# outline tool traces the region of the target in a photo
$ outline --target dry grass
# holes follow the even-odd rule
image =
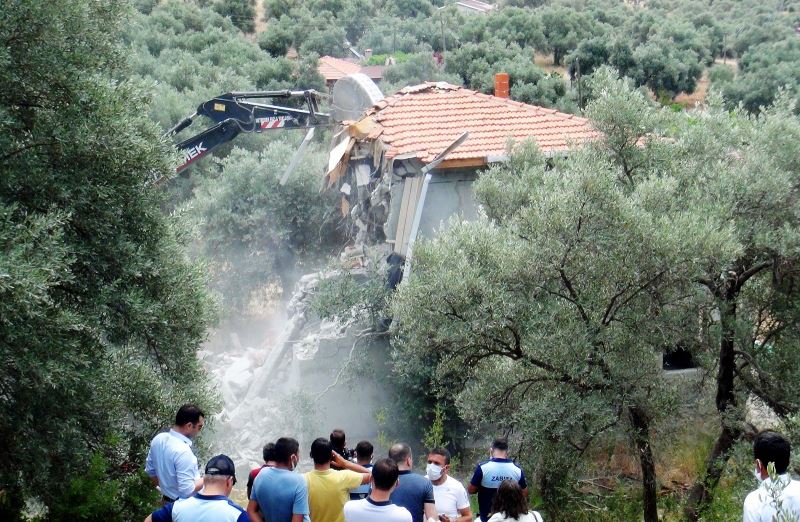
[[[264,2],[260,0],[256,0],[255,5],[255,30],[254,32],[256,35],[261,33],[266,29],[267,23],[265,19],[265,11]]]
[[[562,66],[558,66],[554,65],[553,60],[553,54],[535,53],[534,58],[534,63],[538,66],[549,72],[556,72],[568,79],[568,73],[566,67]]]
[[[686,108],[692,108],[704,102],[708,92],[710,84],[709,80],[708,69],[705,69],[702,74],[701,77],[698,81],[694,92],[690,94],[684,93],[679,94],[674,100],[674,102]]]

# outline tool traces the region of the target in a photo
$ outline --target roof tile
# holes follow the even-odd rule
[[[471,137],[447,157],[453,159],[482,159],[487,156],[505,154],[509,139],[518,142],[530,139],[536,142],[543,152],[563,151],[588,140],[596,139],[599,135],[585,118],[486,94],[441,82],[407,87],[377,104],[367,111],[382,128],[381,141],[388,146],[388,157],[413,153],[423,162],[429,162],[464,131],[468,131]]]
[[[329,56],[324,56],[319,59],[318,66],[318,70],[321,76],[327,81],[338,80],[347,75],[359,72],[361,68],[359,64]]]

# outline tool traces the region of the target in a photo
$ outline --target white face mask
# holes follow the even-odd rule
[[[430,480],[435,481],[441,478],[443,470],[442,467],[438,466],[437,464],[429,463],[426,468],[427,475]]]

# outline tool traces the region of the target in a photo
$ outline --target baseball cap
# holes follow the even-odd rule
[[[205,471],[205,475],[228,476],[233,477],[235,482],[235,466],[231,458],[222,454],[211,458],[206,465]]]

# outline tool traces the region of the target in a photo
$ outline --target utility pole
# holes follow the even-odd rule
[[[578,58],[576,58],[576,74],[578,86],[579,106],[582,110],[583,108],[582,87],[582,83],[580,67],[580,62]]]
[[[441,33],[442,37],[442,68],[444,69],[446,65],[446,41],[444,29],[444,18],[443,11],[440,10]]]

